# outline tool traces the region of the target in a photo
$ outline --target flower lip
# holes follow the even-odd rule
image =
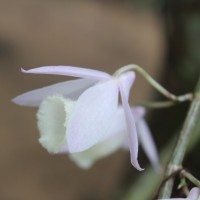
[[[65,123],[67,122],[74,107],[75,103],[75,102],[65,98],[59,95],[53,95],[55,96],[50,96],[45,99],[41,104],[37,113],[37,123],[40,134],[40,138],[39,141],[44,148],[48,150],[49,153],[56,153],[60,152],[67,143],[67,137],[66,132],[67,132]]]

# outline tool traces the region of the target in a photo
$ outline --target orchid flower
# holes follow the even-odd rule
[[[192,191],[190,191],[188,196],[186,197],[188,198],[177,198],[163,199],[159,199],[162,200],[200,200],[200,189],[196,187],[195,187],[190,190]]]
[[[21,70],[25,73],[42,74],[52,74],[70,76],[81,78],[82,79],[73,80],[60,83],[27,92],[13,99],[16,104],[25,106],[40,107],[37,115],[38,119],[38,125],[41,135],[40,142],[49,152],[54,153],[65,151],[72,153],[79,153],[87,150],[111,137],[113,133],[111,130],[114,122],[113,121],[119,109],[119,95],[120,93],[122,104],[122,109],[125,120],[131,157],[131,162],[134,167],[139,170],[142,170],[138,162],[138,139],[134,116],[128,102],[130,89],[135,79],[135,73],[130,71],[116,76],[112,76],[104,72],[95,70],[68,66],[46,66],[28,70]],[[56,119],[58,123],[53,123],[51,122]],[[56,134],[54,133],[58,130],[60,131]]]

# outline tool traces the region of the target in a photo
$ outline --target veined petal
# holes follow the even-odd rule
[[[38,111],[37,116],[38,122],[38,126],[40,133],[40,137],[39,141],[44,148],[48,150],[48,152],[53,153],[57,153],[61,151],[66,145],[67,144],[66,131],[66,124],[65,124],[69,117],[75,104],[75,102],[68,100],[61,96],[56,95],[58,96],[51,96],[46,98],[41,104]]]
[[[155,169],[157,172],[161,171],[161,167],[159,162],[158,153],[156,147],[156,146],[152,137],[151,131],[150,130],[146,122],[142,117],[141,119],[137,120],[136,125],[138,133],[138,136],[141,144],[148,158]]]
[[[128,96],[130,89],[130,85],[131,79],[127,79],[126,81],[125,76],[123,79],[121,78],[120,77],[119,84],[120,91],[122,103],[124,110],[126,120],[129,139],[129,145],[131,156],[131,162],[134,167],[140,171],[143,170],[140,166],[138,162],[138,139],[137,132],[136,128],[135,121],[134,117],[128,102]]]
[[[123,86],[125,94],[127,97],[128,99],[131,87],[132,86],[135,79],[135,73],[132,71],[128,71],[130,72],[127,72],[121,75],[120,76],[119,78],[121,83],[123,83]]]
[[[99,142],[109,137],[108,130],[117,109],[118,99],[118,89],[117,80],[113,79],[109,81],[100,83],[86,90],[79,98],[73,112],[68,124],[67,130],[69,151],[72,153],[83,151],[89,148]]]
[[[140,106],[134,106],[136,107],[131,107],[131,110],[134,117],[135,123],[137,123],[140,119],[144,117],[145,111],[144,107]],[[129,148],[129,143],[128,139],[126,140],[125,140],[123,145],[122,148],[126,150],[130,149]]]
[[[40,104],[46,97],[54,95],[59,94],[71,99],[77,99],[84,90],[93,85],[98,81],[86,79],[78,79],[76,80],[66,81],[41,88],[30,91],[20,95],[16,97],[12,100],[13,102],[19,105],[26,106],[36,107],[40,105]]]
[[[110,137],[86,150],[78,153],[70,153],[69,156],[78,166],[84,169],[88,169],[94,165],[96,161],[108,156],[113,153],[119,149],[123,146],[124,142],[128,140],[127,136],[126,125],[123,108],[119,106],[116,113],[113,117],[113,121],[112,119],[111,127],[109,129],[109,133]],[[68,149],[64,149],[59,153],[69,153]]]
[[[138,139],[137,132],[135,124],[134,117],[132,113],[125,94],[124,93],[123,89],[120,86],[120,92],[122,100],[122,104],[123,106],[126,119],[128,132],[129,140],[129,145],[131,156],[131,162],[134,167],[140,171],[143,170],[140,166],[138,162]]]
[[[200,200],[200,188],[195,187],[193,188],[192,188],[187,198],[189,200]]]
[[[120,148],[124,140],[124,134],[117,134],[99,143],[84,151],[79,153],[75,153],[69,154],[70,158],[80,167],[84,169],[88,169],[93,166],[95,162],[101,159],[110,155],[116,151]]]
[[[112,119],[112,122],[110,123],[109,132],[109,136],[113,136],[114,137],[116,135],[123,134],[127,140],[127,127],[125,118],[124,111],[122,106],[118,106],[117,110],[115,114]]]
[[[112,76],[107,73],[101,71],[90,69],[77,67],[69,66],[45,66],[41,67],[28,70],[26,70],[22,69],[22,72],[26,73],[43,74],[53,74],[58,75],[71,76],[75,77],[91,79],[100,80],[106,80],[110,78]]]

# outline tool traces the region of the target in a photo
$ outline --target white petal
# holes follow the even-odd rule
[[[134,116],[134,118],[136,122],[142,118],[143,118],[146,112],[145,108],[141,106],[134,106],[136,107],[131,107],[132,112]]]
[[[83,151],[89,148],[97,143],[102,141],[107,137],[109,137],[108,132],[109,127],[112,121],[113,116],[114,116],[117,109],[118,99],[118,87],[117,83],[115,79],[109,81],[100,83],[86,90],[79,98],[68,124],[67,130],[69,151],[73,153]]]
[[[134,117],[135,122],[136,124],[138,120],[141,120],[141,117],[142,119],[145,113],[145,111],[144,107],[138,106],[135,107],[131,107],[131,110]],[[122,147],[123,149],[128,150],[129,148],[129,143],[128,139],[126,140],[125,141]]]
[[[135,124],[134,116],[133,116],[132,112],[128,103],[128,101],[124,93],[123,89],[120,88],[120,91],[122,100],[122,104],[124,109],[127,125],[129,140],[129,147],[131,155],[131,162],[133,166],[137,169],[141,171],[142,169],[139,164],[138,161],[138,139],[137,132]]]
[[[118,106],[117,110],[115,114],[112,119],[112,122],[110,123],[110,127],[108,131],[109,131],[109,135],[114,137],[116,135],[123,134],[128,140],[127,135],[127,127],[125,118],[124,111],[122,106]]]
[[[105,80],[110,78],[111,76],[107,73],[101,71],[90,69],[77,67],[69,66],[45,66],[41,67],[28,70],[26,70],[22,69],[22,72],[27,73],[44,74],[51,74],[60,75],[71,76],[75,77],[91,79],[100,80]]]
[[[137,169],[141,171],[142,169],[139,164],[138,161],[138,139],[137,132],[135,124],[135,120],[131,109],[128,102],[128,96],[130,89],[131,81],[132,81],[131,79],[127,79],[127,81],[124,77],[124,79],[120,79],[120,83],[119,84],[122,103],[124,109],[126,121],[127,123],[127,127],[129,139],[129,147],[131,155],[131,162],[133,166]]]
[[[159,161],[158,154],[156,147],[156,146],[152,137],[151,131],[150,130],[147,124],[144,119],[141,118],[141,119],[136,122],[136,126],[138,131],[138,135],[140,140],[140,142],[144,150],[144,151],[149,159],[151,163],[157,172],[161,170],[161,168]]]
[[[70,158],[80,167],[84,169],[87,169],[91,167],[97,161],[101,159],[110,155],[116,151],[120,148],[124,140],[124,134],[119,134],[117,135],[112,136],[114,137],[109,138],[104,141],[99,143],[88,149],[82,152],[78,153],[74,153],[70,154]]]
[[[166,199],[157,199],[160,200],[200,200],[200,189],[196,187],[194,187],[190,192],[187,198],[172,198],[168,199],[170,198]]]
[[[125,94],[127,97],[128,99],[131,87],[132,86],[135,79],[135,73],[131,71],[130,71],[125,73],[121,75],[120,75],[119,79],[120,79],[121,84],[123,84],[123,86]]]
[[[35,107],[39,106],[42,101],[47,97],[53,95],[59,94],[69,98],[74,99],[78,98],[83,91],[97,82],[97,81],[85,79],[79,79],[75,80],[67,81],[48,86],[38,89],[33,90],[25,93],[14,98],[13,101],[15,103],[24,106],[28,106]]]
[[[195,187],[193,188],[192,188],[187,198],[189,200],[200,200],[200,188]]]
[[[67,141],[66,134],[66,128],[65,124],[68,119],[73,108],[75,103],[73,101],[67,100],[61,96],[50,96],[43,101],[40,106],[37,115],[38,122],[38,126],[40,133],[40,137],[39,141],[42,145],[45,148],[51,153],[57,153],[63,149],[66,145]]]

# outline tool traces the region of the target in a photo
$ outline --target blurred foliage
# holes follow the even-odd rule
[[[163,81],[163,83],[168,89],[176,94],[180,94],[189,92],[193,92],[199,76],[200,72],[200,15],[200,0],[179,0],[181,1],[166,0],[162,9],[163,20],[165,18],[167,36],[168,44],[168,58],[166,61],[166,65],[165,78]],[[199,150],[200,150],[199,145],[200,126],[197,126],[194,136],[190,142],[190,146],[194,147],[193,151],[190,151],[186,157],[183,165],[187,168],[199,178],[199,174],[200,164],[199,160],[197,159]],[[188,104],[180,105],[167,111],[170,112],[169,115],[163,115],[162,122],[165,123],[170,121],[174,121],[174,127],[180,128],[185,117],[186,112],[188,108]],[[173,134],[176,129],[172,131],[171,127],[165,126],[167,130],[171,130]]]
[[[162,16],[165,21],[168,45],[168,52],[163,82],[162,83],[167,89],[176,94],[181,94],[190,92],[194,91],[195,86],[200,72],[200,55],[199,57],[200,49],[200,1],[194,0],[193,1],[185,0],[176,1],[170,0],[166,0],[162,8]],[[160,132],[160,127],[166,127],[161,131],[165,133],[158,138],[161,142],[164,134],[168,140],[169,136],[174,134],[181,126],[185,117],[189,104],[187,103],[165,110],[161,110],[157,112],[154,112],[152,120],[156,131]],[[155,124],[160,124],[159,127]],[[161,144],[162,147],[162,141]]]
[[[177,1],[171,0],[127,0],[127,2],[130,2],[139,7],[142,8],[152,9],[162,15],[165,22],[166,28],[169,51],[167,63],[169,65],[166,69],[172,71],[175,75],[176,79],[180,80],[187,85],[186,89],[190,90],[193,89],[198,77],[198,73],[200,72],[200,57],[199,55],[200,49],[200,0],[181,0]]]
[[[200,0],[184,0],[176,1],[170,0],[166,2],[163,15],[166,20],[166,28],[168,33],[169,47],[169,51],[166,70],[165,83],[170,90],[174,90],[175,93],[182,93],[189,92],[193,91],[199,75],[200,73],[200,9]],[[199,178],[200,163],[197,159],[199,150],[199,139],[195,138],[191,143],[195,143],[196,148],[186,158],[184,164]],[[183,116],[184,111],[178,114],[174,113],[176,117],[175,119],[179,119]],[[200,134],[199,127],[197,127],[197,134],[196,138]]]
[[[196,0],[197,1],[167,1],[166,8],[165,7],[166,26],[168,31],[169,41],[169,63],[171,67],[176,68],[175,71],[176,74],[181,81],[187,85],[187,89],[189,90],[193,89],[198,77],[200,70],[200,58],[199,54],[200,50],[200,23],[199,25],[200,17],[200,2]]]

